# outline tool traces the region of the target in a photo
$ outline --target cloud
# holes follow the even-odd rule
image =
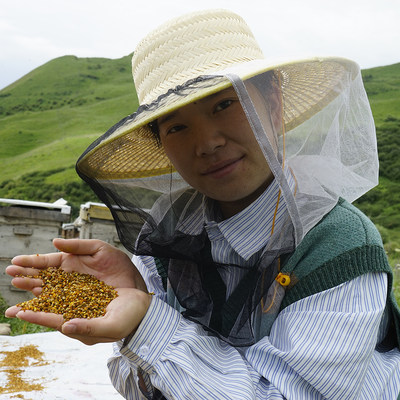
[[[204,0],[200,3],[180,0],[142,2],[139,7],[137,2],[122,0],[107,2],[95,0],[15,0],[5,2],[0,9],[0,88],[11,83],[31,70],[56,57],[69,54],[81,57],[98,57],[119,58],[131,53],[140,39],[151,30],[169,18],[201,8],[227,8],[243,16],[253,31],[266,56],[278,56],[335,55],[354,59],[364,68],[399,62],[400,58],[396,51],[400,38],[398,23],[400,12],[400,2],[396,0],[337,0],[330,2],[315,0],[287,0],[283,3],[272,0]]]

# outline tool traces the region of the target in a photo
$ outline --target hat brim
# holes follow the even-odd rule
[[[142,105],[139,112],[132,114],[115,125],[85,151],[77,162],[77,169],[80,173],[97,180],[106,179],[126,179],[143,178],[171,173],[174,169],[162,148],[147,125],[158,118],[186,105],[231,86],[231,82],[223,76],[228,73],[234,74],[245,80],[266,72],[274,70],[279,74],[281,81],[281,87],[284,104],[284,121],[287,132],[310,118],[332,101],[340,92],[344,79],[354,79],[359,72],[359,66],[352,61],[341,58],[327,57],[329,58],[314,58],[296,61],[272,62],[265,60],[255,60],[238,65],[233,68],[215,73],[215,81],[199,87],[184,96],[180,94],[174,96],[174,91],[165,94],[162,101],[155,100],[156,107],[149,105]]]

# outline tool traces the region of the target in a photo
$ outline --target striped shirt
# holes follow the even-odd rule
[[[269,334],[250,347],[237,349],[210,335],[200,326],[183,318],[179,312],[167,304],[167,297],[152,257],[134,257],[134,262],[146,281],[149,291],[155,292],[149,309],[133,338],[124,347],[122,341],[114,343],[114,353],[108,363],[111,380],[118,391],[127,399],[151,399],[156,387],[169,399],[236,399],[240,400],[261,399],[396,399],[400,389],[400,353],[397,348],[386,352],[378,352],[376,345],[386,332],[385,308],[387,295],[387,275],[380,273],[369,273],[331,289],[307,297],[288,306],[278,315]],[[279,188],[272,183],[265,194],[246,209],[230,219],[218,223],[210,221],[206,227],[212,246],[212,254],[215,261],[228,263],[235,262],[245,265],[251,264],[267,244],[272,224]],[[285,213],[285,204],[282,200],[276,214],[274,227],[278,229]],[[234,288],[239,278],[228,271],[225,278],[228,287]],[[275,201],[265,202],[275,196]]]

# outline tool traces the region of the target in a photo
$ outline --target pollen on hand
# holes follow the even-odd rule
[[[105,315],[107,305],[118,296],[117,291],[111,286],[91,275],[74,272],[67,272],[59,268],[51,268],[40,270],[39,274],[30,278],[40,278],[43,282],[41,294],[37,297],[27,301],[17,304],[23,310],[39,311],[58,314],[62,315],[65,321],[75,318],[95,318]]]

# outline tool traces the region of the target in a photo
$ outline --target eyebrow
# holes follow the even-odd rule
[[[158,125],[160,125],[169,121],[170,120],[172,120],[179,112],[179,110],[172,112],[166,115],[159,117],[157,121],[158,123]]]
[[[236,91],[232,88],[234,87],[229,87],[227,88],[209,95],[205,97],[198,100],[197,101],[201,102],[203,101],[212,99],[222,94],[222,95],[226,92],[233,91],[236,95]],[[177,110],[172,112],[164,116],[159,117],[157,121],[158,121],[158,125],[165,123],[171,120],[176,117],[179,113],[179,109]],[[192,104],[196,102],[196,101],[192,103],[190,104]]]

